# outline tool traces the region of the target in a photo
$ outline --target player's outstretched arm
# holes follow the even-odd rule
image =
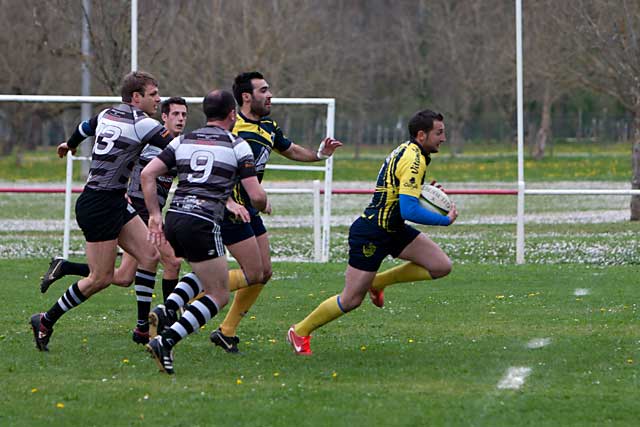
[[[292,143],[288,149],[282,152],[282,155],[292,160],[304,162],[313,162],[325,159],[333,155],[336,149],[342,146],[343,143],[335,139],[327,137],[328,138],[323,139],[317,151],[314,151],[296,144]]]
[[[67,141],[67,142],[60,144],[57,148],[57,153],[60,158],[65,157],[70,150],[72,154],[75,154],[77,148],[81,142],[88,137],[95,136],[98,120],[98,116],[95,116],[90,119],[82,122],[77,126],[73,133]]]

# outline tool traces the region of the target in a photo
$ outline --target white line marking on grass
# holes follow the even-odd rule
[[[552,339],[548,338],[534,338],[527,343],[527,348],[532,349],[536,349],[541,348],[550,344]]]
[[[497,385],[497,389],[512,389],[517,390],[524,384],[526,377],[530,375],[532,369],[528,367],[510,367],[504,376]]]
[[[590,294],[590,290],[585,288],[577,288],[576,290],[575,288],[574,295],[577,296],[584,296]]]

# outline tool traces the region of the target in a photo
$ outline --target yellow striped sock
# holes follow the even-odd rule
[[[222,333],[227,336],[235,336],[237,328],[242,318],[246,315],[257,299],[264,286],[263,284],[257,284],[245,288],[239,289],[236,293],[232,304],[223,322],[220,326]]]
[[[316,329],[328,323],[345,314],[340,307],[338,299],[340,295],[336,295],[329,298],[323,302],[302,321],[296,324],[294,329],[296,334],[303,336],[308,336]]]
[[[399,266],[394,267],[383,272],[376,274],[376,275],[372,284],[372,289],[381,290],[390,285],[397,283],[418,281],[427,280],[431,280],[432,278],[429,272],[421,266],[411,262],[407,262]]]

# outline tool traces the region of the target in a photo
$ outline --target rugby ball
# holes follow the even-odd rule
[[[422,188],[419,200],[422,207],[436,213],[447,215],[451,208],[451,201],[445,192],[433,185],[425,184]]]

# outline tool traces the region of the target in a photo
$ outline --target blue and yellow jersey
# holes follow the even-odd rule
[[[258,122],[247,118],[239,112],[232,133],[242,138],[249,143],[254,156],[257,175],[259,182],[262,182],[266,166],[273,148],[280,152],[286,151],[291,145],[291,141],[286,138],[282,131],[274,120],[268,117],[261,118]],[[251,207],[250,199],[239,181],[234,188],[232,198],[238,203],[246,207]]]
[[[408,141],[398,146],[386,159],[379,172],[373,197],[362,216],[383,229],[389,231],[399,230],[405,222],[400,213],[399,195],[403,194],[415,197],[420,197],[421,189],[425,178],[426,168],[430,161],[430,157],[422,151],[421,147],[416,142]]]

